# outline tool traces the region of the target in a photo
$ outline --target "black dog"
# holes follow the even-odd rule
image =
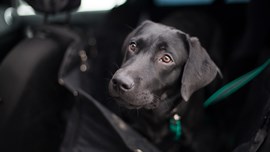
[[[199,89],[209,84],[216,76],[220,72],[218,68],[201,45],[198,39],[172,27],[167,26],[149,21],[145,21],[131,33],[127,37],[123,45],[123,50],[124,56],[122,66],[116,71],[111,80],[109,86],[109,91],[112,97],[114,97],[116,101],[129,109],[143,109],[141,115],[143,118],[128,120],[135,125],[135,128],[142,128],[138,130],[154,143],[159,144],[163,142],[168,136],[168,120],[172,113],[172,111],[177,113],[180,108],[179,107],[180,103],[187,103],[193,93]]]

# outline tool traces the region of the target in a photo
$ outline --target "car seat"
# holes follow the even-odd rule
[[[61,142],[64,129],[64,123],[62,117],[62,113],[64,108],[67,103],[65,89],[59,85],[57,77],[58,70],[65,50],[80,42],[80,37],[75,32],[65,25],[57,25],[52,23],[44,22],[44,25],[37,26],[32,28],[34,36],[26,38],[13,48],[0,65],[0,151],[19,152],[40,152],[57,151]],[[27,3],[33,7],[36,12],[45,14],[45,20],[50,15],[66,12],[70,12],[80,6],[80,0],[26,0]]]

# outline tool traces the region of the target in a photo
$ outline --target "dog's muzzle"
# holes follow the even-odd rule
[[[141,108],[152,109],[157,107],[160,99],[154,96],[150,91],[143,87],[141,81],[143,80],[140,78],[132,77],[127,74],[126,74],[120,70],[115,73],[110,82],[109,87],[109,92],[112,97],[121,105],[122,105],[127,108],[132,109],[137,109]]]

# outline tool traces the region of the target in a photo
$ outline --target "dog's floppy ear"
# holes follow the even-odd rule
[[[186,101],[188,101],[193,93],[199,89],[209,84],[216,77],[217,73],[220,73],[219,69],[212,60],[209,56],[205,49],[202,47],[197,37],[191,37],[187,35],[186,36],[189,48],[189,53],[187,61],[184,67],[184,69],[181,82],[181,92],[182,98]]]

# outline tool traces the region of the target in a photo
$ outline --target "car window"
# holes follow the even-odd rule
[[[110,10],[115,7],[119,6],[125,3],[127,1],[125,0],[81,0],[81,5],[78,9],[77,12],[81,12],[96,11],[103,11]],[[19,5],[17,9],[17,12],[19,16],[22,16],[35,15],[35,12],[32,7],[27,4],[27,3],[22,0],[19,0]]]
[[[154,0],[155,4],[159,6],[171,6],[188,5],[199,5],[210,4],[214,2],[216,0]],[[245,3],[251,1],[249,0],[225,0],[225,3]]]
[[[211,3],[215,0],[154,0],[157,5],[164,6],[168,6],[183,5],[194,5],[209,4]]]

